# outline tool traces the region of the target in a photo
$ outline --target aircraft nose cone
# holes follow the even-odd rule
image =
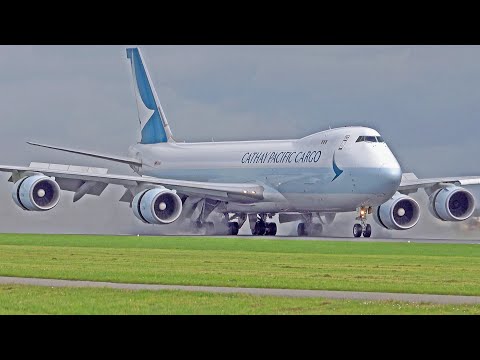
[[[379,185],[382,187],[381,192],[387,195],[392,195],[396,192],[401,181],[402,175],[402,171],[400,166],[391,167],[382,166],[379,171]]]
[[[384,183],[386,188],[390,188],[395,190],[396,192],[401,181],[402,175],[402,170],[396,158],[389,148],[385,146],[379,153],[379,159],[378,157],[380,167],[379,174],[380,179]],[[386,191],[387,194],[394,190]]]

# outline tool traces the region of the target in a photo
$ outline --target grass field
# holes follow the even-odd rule
[[[0,276],[9,276],[91,280],[118,282],[249,287],[395,292],[467,295],[480,295],[480,245],[449,244],[338,242],[251,239],[245,238],[165,237],[66,236],[60,235],[6,235],[0,235]]]
[[[439,305],[406,303],[390,301],[373,301],[314,299],[301,299],[255,296],[240,294],[227,294],[195,293],[176,291],[131,291],[107,289],[69,288],[54,288],[30,286],[8,285],[0,285],[0,314],[233,314],[339,314],[480,314],[480,305]]]

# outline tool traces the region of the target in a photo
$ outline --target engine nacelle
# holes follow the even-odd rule
[[[413,228],[418,223],[420,216],[420,206],[414,199],[408,196],[397,193],[389,200],[380,206],[375,208],[373,212],[373,215],[376,222],[383,227],[390,230],[407,230]]]
[[[145,223],[152,224],[168,224],[172,223],[178,219],[182,211],[182,202],[179,196],[174,191],[164,188],[155,188],[139,192],[134,198],[132,204],[133,211],[136,217]]]
[[[47,211],[53,209],[58,204],[60,197],[60,188],[56,181],[49,177],[40,174],[22,178],[16,182],[12,193],[12,197],[15,203],[24,210],[31,211]]]
[[[468,219],[473,215],[476,206],[475,202],[475,198],[468,190],[455,186],[451,186],[437,190],[431,194],[430,199],[429,209],[433,216],[443,221],[462,221]]]

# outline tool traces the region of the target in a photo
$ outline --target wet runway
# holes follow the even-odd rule
[[[464,237],[460,239],[427,237],[397,238],[376,237],[366,238],[362,237],[358,238],[351,237],[329,236],[327,235],[319,237],[302,237],[287,235],[265,236],[254,236],[247,234],[240,234],[236,236],[222,235],[202,235],[190,234],[186,235],[172,234],[165,234],[145,233],[138,236],[150,236],[168,237],[172,236],[179,237],[195,237],[218,238],[240,239],[275,240],[285,240],[318,241],[359,242],[368,242],[373,243],[377,242],[396,243],[409,243],[454,244],[476,244],[480,245],[480,238],[466,238]],[[118,236],[137,236],[136,234],[118,234]]]
[[[277,236],[273,237],[269,236],[256,236],[240,235],[235,237],[225,236],[214,236],[212,237],[225,238],[230,238],[260,239],[278,240],[294,240],[317,241],[336,241],[343,242],[341,241],[354,242],[368,242],[372,243],[379,242],[402,243],[417,243],[448,244],[476,244],[480,245],[480,239],[446,239],[424,238],[363,238],[331,237],[306,237],[284,236]]]

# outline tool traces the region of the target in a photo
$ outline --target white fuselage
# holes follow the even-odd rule
[[[373,129],[362,127],[346,127],[324,131],[296,140],[189,143],[166,143],[147,145],[138,144],[130,148],[130,155],[142,160],[142,167],[135,169],[139,174],[164,178],[213,182],[254,182],[262,185],[273,194],[272,201],[268,200],[252,204],[227,203],[225,210],[229,212],[260,212],[271,213],[292,211],[297,212],[342,212],[353,211],[361,206],[377,206],[388,200],[396,192],[401,180],[402,171],[395,157],[384,142],[356,141],[360,136],[379,137],[379,133]]]

